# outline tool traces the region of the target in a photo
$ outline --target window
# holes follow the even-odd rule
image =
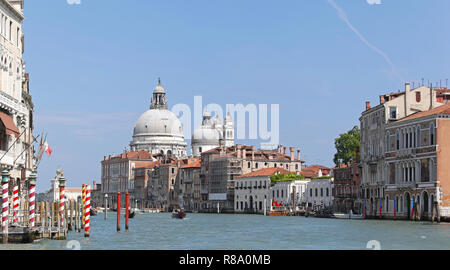
[[[429,160],[430,159],[422,159],[421,162],[421,182],[428,182],[430,181]]]
[[[202,147],[199,147],[198,149],[199,153],[202,153]]]
[[[319,189],[321,190],[321,197],[323,197],[323,188]]]
[[[255,163],[255,168],[258,169],[258,163]]]
[[[397,131],[396,136],[396,149],[399,150],[400,148],[400,138],[399,131]]]
[[[248,168],[251,168],[251,164],[252,163],[248,162]]]
[[[284,190],[281,190],[281,196],[283,199],[284,195]]]
[[[175,172],[175,169],[173,167],[172,169],[172,174],[176,173]]]
[[[310,197],[314,196],[313,195],[312,192],[313,194],[312,187],[310,190]]]
[[[397,107],[389,107],[389,118],[392,119],[397,119]]]
[[[329,194],[329,188],[326,188],[326,195],[328,198]]]
[[[435,132],[434,125],[432,124],[430,124],[430,145],[434,145],[435,143]]]
[[[319,189],[315,188],[315,196],[318,197],[318,190]]]
[[[421,93],[420,92],[416,92],[416,102],[418,102],[418,104],[421,100]]]

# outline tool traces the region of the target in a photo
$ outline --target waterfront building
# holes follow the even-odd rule
[[[290,172],[282,168],[265,168],[245,174],[236,177],[234,191],[234,197],[235,204],[234,211],[237,213],[264,213],[264,208],[267,212],[270,211],[271,200],[270,196],[271,182],[270,176],[277,174],[288,174]]]
[[[136,151],[145,150],[152,154],[159,154],[166,155],[170,157],[181,158],[185,158],[187,154],[186,150],[187,144],[184,139],[183,129],[180,121],[174,113],[169,110],[165,90],[162,86],[160,80],[158,80],[158,84],[153,91],[153,96],[151,100],[150,109],[140,116],[134,129],[133,138],[130,144],[131,151]]]
[[[379,215],[379,206],[385,198],[385,187],[388,178],[386,174],[385,163],[385,149],[386,127],[388,123],[393,122],[417,112],[424,111],[443,105],[442,99],[437,100],[437,91],[432,87],[421,86],[411,90],[410,83],[405,83],[405,91],[383,95],[380,96],[380,104],[374,107],[370,107],[370,102],[366,102],[366,110],[362,113],[360,118],[361,134],[360,148],[361,160],[360,164],[361,168],[361,183],[362,199],[365,205],[367,216],[371,217]],[[402,137],[407,136],[404,134],[398,134]]]
[[[330,208],[332,206],[334,198],[332,193],[333,187],[333,178],[330,176],[323,176],[319,178],[312,178],[307,184],[307,189],[305,199],[307,206],[317,210],[318,209]]]
[[[130,199],[134,200],[134,178],[135,168],[141,164],[148,164],[148,162],[154,162],[164,157],[160,155],[156,155],[152,156],[148,151],[144,150],[133,152],[125,152],[119,155],[104,157],[104,159],[101,163],[101,185],[103,196],[108,193],[108,205],[112,207],[117,204],[117,192],[121,192],[123,194],[129,192]],[[126,196],[121,196],[123,203]]]
[[[181,162],[175,159],[171,159],[160,163],[159,166],[155,166],[153,170],[151,170],[148,182],[148,196],[147,205],[151,208],[156,208],[161,209],[164,211],[171,211],[175,207],[179,207],[182,203],[182,195],[180,191],[180,186],[177,180],[179,172],[181,166]]]
[[[387,177],[384,199],[381,204],[383,217],[412,218],[414,217],[427,220],[431,219],[432,215],[439,213],[442,219],[450,220],[450,108],[450,103],[439,107],[410,115],[395,122],[389,123],[386,128],[385,139],[385,158],[386,162],[384,168]]]
[[[180,169],[179,178],[177,181],[179,181],[180,188],[180,192],[182,195],[183,203],[182,207],[183,207],[185,211],[194,211],[198,212],[200,207],[201,202],[200,189],[201,184],[200,182],[201,160],[198,158],[190,158],[186,160],[186,164],[182,165]]]
[[[137,163],[134,169],[134,206],[139,206],[137,207],[143,208],[147,207],[148,193],[148,189],[149,177],[151,173],[155,168],[155,167],[159,166],[159,161],[147,161],[143,162]]]
[[[351,209],[355,213],[360,213],[362,209],[362,204],[360,198],[360,191],[361,181],[359,169],[358,165],[359,161],[358,159],[346,164],[341,164],[333,169],[332,173],[334,180],[333,194],[334,198],[334,211],[337,212],[348,213]],[[357,155],[359,155],[359,151],[357,151]]]
[[[233,212],[235,208],[234,197],[235,177],[261,169],[266,168],[282,168],[293,173],[300,174],[302,170],[302,164],[304,161],[300,160],[300,150],[297,150],[297,158],[294,157],[295,151],[295,147],[290,147],[290,155],[286,155],[286,147],[279,146],[277,150],[272,151],[266,150],[255,150],[254,146],[234,145],[229,147],[223,146],[212,149],[201,154],[201,162],[202,166],[200,175],[201,181],[202,211],[211,212],[216,212],[218,206],[221,212]]]
[[[223,140],[223,142],[226,147],[234,145],[234,125],[230,113],[227,113],[224,126],[217,114],[213,122],[211,119],[211,114],[206,110],[203,117],[202,125],[194,131],[192,135],[191,152],[194,157],[200,157],[202,152],[208,151],[212,149],[220,146],[220,141]]]
[[[24,0],[0,0],[0,7],[0,99],[0,165],[9,167],[10,173],[10,183],[9,185],[11,192],[14,185],[18,184],[21,197],[27,193],[26,189],[25,182],[35,166],[33,142],[33,118],[34,108],[29,89],[29,76],[25,69],[25,63],[23,59],[24,47],[24,36],[22,30],[22,24],[24,17],[23,12]]]
[[[306,206],[307,199],[306,194],[308,189],[308,185],[311,179],[306,178],[304,179],[288,181],[280,181],[275,183],[270,189],[270,206],[272,205],[271,202],[274,201],[279,204],[293,211],[297,211]]]

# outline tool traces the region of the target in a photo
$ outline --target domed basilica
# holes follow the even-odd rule
[[[180,121],[175,114],[168,109],[168,104],[165,95],[165,90],[161,85],[159,78],[158,80],[158,85],[155,87],[151,101],[150,109],[140,116],[134,129],[133,138],[132,142],[130,144],[131,151],[147,150],[152,154],[161,154],[178,158],[183,158],[187,156],[186,150],[187,148],[187,144],[184,139],[183,129]]]
[[[168,109],[168,104],[165,95],[165,90],[161,85],[159,78],[157,87],[155,87],[151,101],[150,109],[141,115],[136,124],[130,145],[131,151],[147,150],[151,154],[161,154],[177,158],[183,158],[187,157],[187,144],[184,139],[183,128],[180,121],[175,114]],[[203,152],[218,147],[222,141],[224,146],[230,146],[234,145],[234,127],[231,115],[228,112],[223,126],[220,118],[216,115],[214,121],[211,120],[211,114],[206,110],[203,117],[202,125],[193,132],[192,139],[192,155],[198,157]]]

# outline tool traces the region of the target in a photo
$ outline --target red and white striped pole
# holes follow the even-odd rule
[[[18,216],[17,218],[19,202],[18,199],[18,185],[14,185],[13,190],[13,222],[15,225],[18,221]]]
[[[84,236],[87,237],[89,237],[90,231],[90,199],[91,195],[90,190],[90,185],[88,185],[86,186],[85,195],[85,232]]]
[[[8,193],[9,173],[9,171],[6,167],[2,172],[2,241],[5,245],[8,241],[8,220],[9,216],[8,209],[9,211]]]
[[[35,227],[35,191],[36,179],[37,177],[35,173],[33,172],[32,172],[29,177],[29,220],[30,228],[33,230]]]
[[[60,215],[60,224],[61,228],[65,228],[65,223],[64,225],[65,218],[64,216],[65,212],[65,208],[64,210],[65,204],[65,190],[66,180],[63,176],[61,171],[61,175],[59,179],[59,186],[60,198],[59,202],[60,206],[59,205]]]

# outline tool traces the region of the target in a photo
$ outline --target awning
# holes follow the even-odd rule
[[[15,125],[13,120],[12,117],[5,113],[0,111],[0,119],[1,121],[4,125],[6,134],[13,135],[17,138],[21,135],[20,134],[19,130],[16,125]]]

